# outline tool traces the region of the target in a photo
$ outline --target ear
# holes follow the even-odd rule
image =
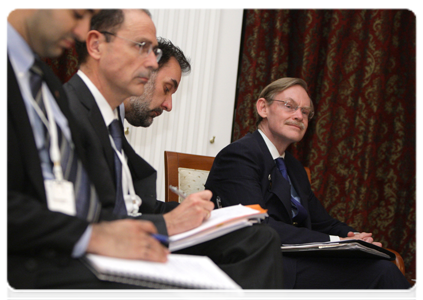
[[[259,98],[256,103],[256,106],[257,112],[262,118],[266,118],[268,113],[268,106],[267,102],[265,98]]]
[[[87,50],[89,55],[95,59],[99,59],[101,56],[101,51],[100,44],[104,41],[105,41],[104,35],[103,35],[99,32],[95,30],[91,30],[90,32],[89,30],[86,40],[86,44]]]

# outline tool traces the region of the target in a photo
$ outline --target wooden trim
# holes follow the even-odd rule
[[[168,187],[171,185],[178,187],[179,186],[178,177],[178,167],[210,171],[214,161],[214,157],[208,156],[189,154],[177,152],[166,151],[164,152],[165,174],[165,202],[175,201],[178,202],[178,196],[175,194],[169,191]]]

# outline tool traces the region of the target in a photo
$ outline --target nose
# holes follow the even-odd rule
[[[148,55],[146,59],[146,67],[153,69],[158,69],[158,64],[156,54],[155,56],[154,51],[151,51]]]
[[[162,104],[161,106],[163,110],[167,110],[165,111],[170,112],[172,109],[172,96],[170,95],[171,96],[167,96],[165,100]]]
[[[302,121],[304,117],[303,112],[302,114],[301,108],[298,108],[294,113],[293,117],[295,120]]]

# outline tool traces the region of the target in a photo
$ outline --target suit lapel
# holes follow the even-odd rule
[[[253,133],[253,136],[257,141],[261,149],[262,154],[264,157],[264,168],[267,175],[267,179],[269,188],[269,191],[277,196],[291,216],[291,200],[290,187],[288,182],[284,179],[271,155],[271,154],[265,142],[260,133],[257,131]]]
[[[128,159],[127,159],[131,174],[136,194],[140,196],[142,200],[142,204],[139,210],[143,213],[153,213],[155,208],[156,202],[156,186],[157,174],[155,169],[141,157],[134,150],[125,137],[124,137],[122,141],[122,148],[124,152]]]
[[[114,156],[113,150],[110,144],[109,133],[106,125],[96,102],[91,92],[81,78],[77,74],[69,80],[69,84],[73,86],[78,99],[87,110],[87,117],[90,123],[92,128],[96,134],[100,141],[101,146],[109,168],[112,174],[114,174]]]
[[[13,128],[17,128],[15,132],[17,136],[16,139],[25,143],[25,146],[21,148],[24,153],[21,157],[24,159],[23,165],[25,165],[30,179],[38,194],[40,199],[44,199],[46,202],[45,194],[42,171],[40,166],[41,164],[32,129],[22,95],[13,69],[8,58],[8,122],[13,124]]]

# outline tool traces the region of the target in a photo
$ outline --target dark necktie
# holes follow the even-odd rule
[[[116,183],[116,200],[115,207],[113,212],[118,215],[127,215],[126,207],[123,195],[122,184],[122,164],[116,152],[114,154],[115,171]],[[122,154],[122,144],[123,132],[121,123],[116,119],[109,125],[109,131],[115,144],[116,149]]]
[[[41,66],[41,62],[36,58],[34,62],[30,69],[30,82],[31,92],[34,99],[41,111],[47,119],[47,116],[43,100],[42,93],[42,89],[41,89],[43,78],[43,72]],[[46,149],[49,149],[49,141],[50,143],[49,134],[47,128],[44,123],[42,123],[45,137],[45,145]]]
[[[293,217],[293,221],[298,223],[302,223],[306,218],[307,217],[307,213],[306,209],[302,206],[302,204],[293,197],[291,191],[291,204],[293,207],[294,212]],[[276,163],[283,177],[290,183],[287,172],[285,163],[283,158],[280,157],[276,159]],[[292,190],[293,187],[290,185]]]
[[[33,96],[37,103],[38,105],[41,101],[41,88],[43,77],[43,72],[40,65],[40,62],[36,59],[30,69],[31,74],[30,78],[30,82],[31,92]]]
[[[77,216],[90,222],[97,220],[99,215],[100,207],[97,194],[94,187],[91,183],[85,170],[81,162],[78,158],[73,148],[73,144],[69,142],[63,134],[59,126],[56,125],[61,156],[61,165],[64,179],[73,183],[76,208],[76,214]],[[46,118],[47,116],[41,91],[42,83],[44,76],[41,66],[42,62],[36,59],[30,70],[30,83],[32,95]],[[49,152],[49,143],[50,141],[47,128],[44,125],[45,131],[46,148]]]

